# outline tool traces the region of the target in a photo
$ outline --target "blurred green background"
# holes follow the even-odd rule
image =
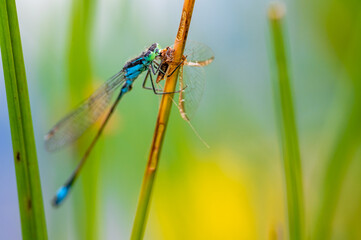
[[[51,208],[50,201],[57,189],[71,173],[94,131],[82,138],[80,144],[53,154],[45,151],[42,138],[53,125],[104,81],[121,69],[124,63],[155,41],[164,46],[173,44],[178,27],[183,1],[114,0],[32,1],[17,0],[17,5],[33,118],[49,239],[129,239],[142,180],[154,129],[160,98],[141,88],[141,80],[136,81],[133,90],[122,100],[85,168],[79,181],[64,205],[57,209]],[[207,149],[173,107],[162,152],[144,239],[287,239],[287,212],[281,151],[275,122],[270,63],[272,56],[267,10],[270,1],[251,1],[241,0],[217,1],[197,0],[195,6],[188,39],[202,42],[211,47],[215,54],[215,61],[206,68],[207,84],[202,101],[192,124],[211,148]],[[318,218],[331,219],[326,229],[332,239],[361,239],[361,164],[360,159],[361,123],[361,2],[355,0],[307,1],[286,1],[287,15],[284,27],[287,34],[290,68],[297,120],[303,172],[307,236],[315,239],[319,223]],[[0,239],[20,239],[21,235],[13,160],[2,69],[0,67],[0,151],[1,155],[0,180]],[[322,196],[326,196],[327,201],[322,203]]]

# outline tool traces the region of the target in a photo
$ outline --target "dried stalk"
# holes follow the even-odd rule
[[[171,108],[173,104],[173,94],[166,94],[162,97],[160,106],[152,143],[148,160],[147,166],[144,177],[135,218],[131,238],[133,240],[142,239],[144,234],[149,206],[150,199],[154,183],[156,172],[158,167],[159,159],[166,128],[167,126]],[[174,53],[174,60],[170,65],[169,72],[172,72],[177,66],[182,59],[192,15],[195,0],[185,0],[183,7],[180,24],[174,45],[175,52]],[[165,92],[174,92],[176,87],[179,70],[178,68],[166,81],[164,89]]]

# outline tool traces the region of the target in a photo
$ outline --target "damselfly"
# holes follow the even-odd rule
[[[143,72],[148,72],[143,83],[143,87],[147,89],[151,89],[157,94],[179,93],[189,86],[183,84],[181,90],[174,92],[165,92],[154,87],[152,75],[156,75],[161,81],[160,76],[164,77],[172,75],[164,72],[168,70],[168,66],[163,72],[164,63],[168,63],[173,60],[165,57],[167,53],[170,53],[170,48],[161,49],[157,43],[154,43],[137,57],[127,62],[122,70],[109,79],[101,86],[86,100],[72,112],[56,124],[48,133],[45,137],[45,145],[48,151],[54,151],[78,139],[92,124],[96,122],[105,111],[110,107],[109,111],[106,116],[99,129],[70,178],[66,182],[57,192],[52,202],[54,206],[60,205],[67,196],[70,190],[77,178],[85,162],[120,100],[123,95],[131,90],[134,80]],[[120,90],[112,105],[110,106],[113,95],[119,87]],[[149,76],[152,84],[152,88],[144,86]],[[182,69],[186,61],[179,65]]]

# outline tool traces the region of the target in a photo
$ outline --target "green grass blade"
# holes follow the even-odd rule
[[[81,101],[90,95],[90,91],[93,79],[93,72],[91,60],[91,46],[92,32],[94,24],[94,13],[96,0],[74,0],[72,3],[72,11],[70,17],[70,26],[68,40],[68,57],[67,61],[68,77],[68,84],[70,95],[70,102],[71,108],[77,105]],[[99,166],[99,152],[101,145],[99,141],[96,147],[91,154],[81,174],[79,183],[81,183],[82,191],[74,194],[74,205],[77,206],[81,204],[84,207],[78,207],[74,217],[77,223],[77,237],[92,240],[98,238],[97,212],[98,208],[97,203],[97,185]],[[77,143],[74,153],[74,160],[78,161],[84,155],[84,150],[89,144],[89,139],[93,139],[94,133],[90,131],[84,134],[86,135]]]
[[[289,233],[290,239],[304,239],[304,210],[303,197],[302,174],[297,132],[295,120],[293,103],[288,70],[287,56],[282,23],[285,11],[282,5],[278,4],[273,4],[269,10],[269,18],[273,43],[273,57],[275,60],[275,64],[272,68],[276,80],[274,83],[277,112],[279,127],[281,135],[285,176],[287,196],[288,211]]]
[[[361,70],[359,64],[361,60],[361,47],[360,43],[361,39],[361,14],[350,14],[350,24],[352,23],[350,30],[352,32],[351,37],[345,39],[342,46],[342,53],[345,53],[341,60],[348,74],[350,80],[351,99],[349,103],[350,108],[345,115],[344,123],[342,128],[336,139],[335,145],[326,164],[324,174],[321,185],[315,226],[313,232],[313,239],[331,239],[333,232],[333,223],[336,211],[343,185],[351,164],[359,150],[361,139],[361,128],[360,124],[361,114]],[[360,9],[355,6],[351,5],[350,11],[360,13]],[[333,29],[339,34],[339,28]]]
[[[36,240],[47,239],[47,234],[44,210],[37,159],[36,149],[34,137],[27,84],[20,35],[15,2],[14,0],[0,0],[0,16],[1,29],[0,42],[3,65],[7,99],[13,147],[20,213],[22,233],[23,239]]]

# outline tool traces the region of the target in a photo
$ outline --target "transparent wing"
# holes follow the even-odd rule
[[[182,118],[188,121],[192,118],[194,114],[198,107],[202,97],[205,86],[205,72],[203,67],[209,64],[213,61],[214,57],[213,51],[207,46],[201,43],[195,42],[188,42],[184,54],[187,58],[180,70],[179,79],[180,89],[184,89],[179,96],[179,108]]]
[[[184,55],[188,58],[187,59],[184,65],[199,67],[205,66],[211,63],[214,59],[214,54],[212,50],[206,45],[205,44],[193,41],[188,41],[186,47],[184,51]]]
[[[205,72],[203,68],[197,67],[180,67],[179,79],[180,89],[185,89],[179,95],[179,108],[182,118],[188,121],[192,118],[194,114],[198,107],[202,97],[205,85]]]
[[[214,54],[211,48],[210,48],[206,45],[202,43],[194,41],[187,41],[185,49],[183,55],[187,57],[187,61],[183,64],[185,65],[192,66],[196,66],[200,67],[205,66],[211,63],[214,59]],[[174,45],[171,45],[170,48],[174,49]]]
[[[95,91],[95,92],[68,115],[56,124],[48,133],[45,137],[45,146],[48,151],[54,151],[68,144],[73,142],[77,139],[102,115],[109,105],[112,99],[115,90],[119,88],[123,84],[125,80],[124,71],[122,70],[109,79]]]

